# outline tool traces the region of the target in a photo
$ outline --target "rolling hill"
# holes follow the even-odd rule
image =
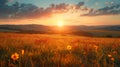
[[[23,33],[40,33],[45,34],[43,33],[48,34],[57,34],[55,33],[60,34],[58,33],[63,34],[72,34],[76,35],[89,36],[103,36],[114,37],[112,36],[119,37],[120,35],[120,25],[107,25],[93,26],[87,26],[83,25],[75,26],[65,26],[64,29],[60,30],[59,31],[58,27],[54,26],[49,26],[39,25],[32,24],[28,25],[0,25],[0,32],[8,32]]]

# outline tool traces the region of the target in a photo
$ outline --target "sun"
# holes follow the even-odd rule
[[[57,22],[57,26],[59,27],[63,27],[64,25],[62,21],[58,21],[60,22]]]

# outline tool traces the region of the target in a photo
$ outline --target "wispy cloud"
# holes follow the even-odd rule
[[[103,8],[101,8],[97,10],[93,9],[91,10],[87,13],[82,15],[83,16],[93,16],[106,15],[116,15],[120,14],[120,4],[114,4],[116,5],[108,6],[107,6]]]

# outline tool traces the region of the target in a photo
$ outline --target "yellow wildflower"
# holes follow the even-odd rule
[[[70,46],[69,44],[67,47],[67,50],[71,50],[72,48],[71,44]]]
[[[18,60],[19,58],[19,54],[17,53],[15,53],[11,55],[11,59],[14,60]]]
[[[21,54],[24,55],[24,50],[21,50]]]
[[[108,57],[112,57],[112,55],[110,54],[108,54]]]

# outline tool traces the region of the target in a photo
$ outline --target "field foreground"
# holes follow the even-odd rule
[[[8,33],[0,33],[0,67],[120,67],[120,38],[98,38],[74,36],[66,35],[67,36],[60,35],[56,35],[50,34],[52,35],[42,34],[26,34]]]

